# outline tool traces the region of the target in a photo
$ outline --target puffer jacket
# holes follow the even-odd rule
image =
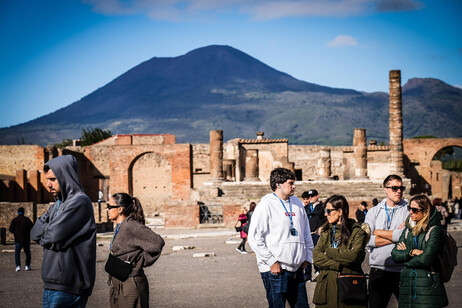
[[[403,264],[404,266],[400,276],[399,301],[399,307],[444,307],[448,305],[448,301],[444,285],[441,280],[438,270],[437,256],[441,248],[443,230],[440,225],[440,215],[433,207],[426,231],[422,232],[415,239],[412,233],[412,228],[410,224],[410,216],[406,220],[406,230],[402,234],[398,243],[405,242],[407,250],[398,250],[396,245],[392,252],[392,257],[394,262]],[[423,250],[422,254],[418,256],[410,256],[409,252],[413,249]],[[425,240],[426,234],[431,226],[435,226],[430,232],[427,242]],[[417,246],[414,242],[417,241]]]
[[[337,248],[331,248],[333,229],[331,224],[328,230],[322,231],[320,238],[313,252],[313,263],[321,269],[317,279],[314,293],[313,302],[317,307],[365,307],[363,306],[354,306],[339,302],[337,281],[339,272],[346,274],[363,274],[361,266],[366,254],[365,247],[369,239],[369,235],[361,228],[361,224],[352,219],[348,219],[347,225],[351,233],[351,235],[348,243],[343,243]],[[336,241],[340,239],[341,233],[336,231],[335,238]]]

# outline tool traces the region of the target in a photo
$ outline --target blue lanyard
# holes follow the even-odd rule
[[[310,209],[311,213],[313,213],[314,207],[314,205],[310,203],[309,206],[310,204]]]
[[[335,224],[333,227],[332,243],[331,245],[333,248],[337,248],[339,243],[339,239],[338,241],[335,240],[336,226]]]
[[[414,236],[415,247],[417,250],[418,247],[417,236]]]
[[[111,241],[110,247],[110,251],[111,250],[113,242],[120,228],[120,227],[124,221],[124,219],[117,227],[117,228]]]
[[[59,211],[60,204],[60,200],[58,200],[57,203],[57,205],[54,210],[53,213],[52,219],[54,219],[57,215],[58,209]]]
[[[291,207],[290,196],[288,200],[289,202],[289,204],[290,214],[287,210],[285,206],[283,201],[274,193],[272,194],[277,197],[281,202],[281,203],[283,206],[290,220],[290,227],[293,228],[292,213],[292,209]]]
[[[394,210],[395,212],[396,207],[392,209],[392,211],[391,218],[388,212],[387,205],[385,202],[385,209],[387,216],[387,228],[388,230],[391,226],[391,221],[394,215]]]

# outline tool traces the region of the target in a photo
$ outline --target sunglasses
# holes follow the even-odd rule
[[[327,209],[326,207],[325,212],[328,216],[330,215],[332,211],[337,211],[337,209]]]
[[[408,206],[407,209],[408,207],[408,211],[413,212],[411,213],[417,214],[417,213],[425,211],[423,209],[415,208]]]
[[[405,186],[387,186],[384,188],[392,189],[393,192],[398,192],[396,191],[401,190],[403,193],[406,188]]]
[[[115,209],[115,208],[119,208],[121,206],[114,205],[116,206],[108,204],[107,207],[108,210]]]

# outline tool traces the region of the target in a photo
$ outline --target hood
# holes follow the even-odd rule
[[[61,192],[61,196],[60,201],[65,202],[69,197],[78,192],[84,192],[78,175],[78,164],[76,159],[71,155],[63,155],[50,160],[45,165],[49,166],[56,178],[59,184]]]

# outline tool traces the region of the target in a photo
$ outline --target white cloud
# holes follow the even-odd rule
[[[238,13],[248,15],[257,20],[269,20],[283,18],[316,16],[333,17],[343,17],[373,14],[379,11],[392,11],[415,10],[423,7],[420,1],[410,0],[80,0],[84,3],[92,7],[94,11],[102,14],[113,15],[144,14],[154,19],[177,20],[184,18],[202,16],[208,14]]]
[[[334,48],[348,46],[354,46],[358,45],[358,43],[354,37],[347,35],[339,35],[327,43],[327,46],[330,47]]]

